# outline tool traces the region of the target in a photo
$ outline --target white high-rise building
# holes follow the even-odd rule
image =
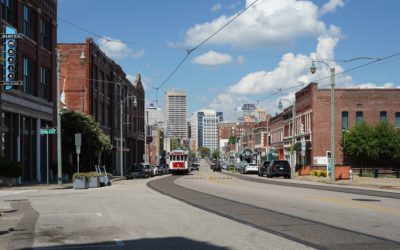
[[[186,91],[182,90],[173,89],[165,92],[164,99],[164,122],[167,129],[167,135],[170,137],[174,137],[179,139],[188,138],[187,129],[187,104]]]
[[[191,123],[192,129],[191,131],[193,143],[192,146],[195,146],[191,149],[195,150],[199,147],[206,147],[212,150],[218,149],[218,123],[223,121],[223,112],[218,112],[214,110],[201,110],[196,112],[192,114]]]
[[[159,125],[163,124],[164,118],[163,112],[162,112],[161,108],[157,107],[153,104],[152,103],[147,107],[146,111],[148,114],[148,124],[151,125]],[[146,120],[147,122],[147,118],[146,116]]]

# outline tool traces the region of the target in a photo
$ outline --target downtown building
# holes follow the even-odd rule
[[[60,43],[57,46],[62,54],[68,54],[61,63],[61,73],[63,77],[61,81],[61,86],[62,96],[66,96],[63,104],[67,109],[93,116],[103,130],[109,137],[113,146],[112,152],[108,154],[98,156],[92,167],[96,164],[103,164],[107,167],[107,171],[117,175],[121,175],[120,165],[122,149],[123,167],[122,171],[125,172],[127,167],[135,163],[140,163],[144,161],[143,157],[145,147],[144,124],[145,119],[144,90],[139,73],[133,83],[127,79],[126,74],[119,65],[107,56],[90,37],[83,43]],[[86,63],[82,65],[78,62],[82,50],[86,53]],[[63,157],[67,157],[73,152],[63,152]],[[133,97],[136,97],[137,103],[135,108]]]
[[[295,166],[326,166],[326,159],[327,151],[330,151],[330,89],[319,89],[317,83],[312,83],[295,93],[295,116],[293,120],[293,106],[286,107],[283,111],[270,119],[268,125],[268,129],[270,136],[268,150],[277,155],[279,159],[285,159],[290,160],[290,151],[292,147],[294,154],[294,161]],[[340,142],[346,131],[353,126],[362,122],[369,124],[375,124],[381,121],[385,121],[397,128],[400,128],[400,89],[396,88],[372,88],[364,89],[336,88],[335,93],[335,159],[336,165],[347,165],[341,149]],[[294,145],[292,146],[292,140],[294,141]]]
[[[201,110],[193,113],[191,120],[191,126],[192,150],[196,152],[199,147],[206,147],[213,151],[219,149],[218,130],[218,124],[223,121],[223,112],[218,112],[214,110]]]
[[[169,153],[171,139],[178,139],[180,142],[183,139],[187,140],[188,136],[187,121],[187,96],[186,91],[177,89],[171,89],[173,90],[166,91],[164,95],[164,120],[166,131],[166,135],[170,140],[166,140],[166,144],[165,148]]]
[[[46,137],[40,135],[40,128],[56,126],[56,62],[57,20],[57,0],[9,0],[1,2],[1,24],[2,32],[6,27],[24,35],[22,39],[16,39],[16,47],[15,62],[16,68],[14,81],[22,81],[22,86],[13,86],[12,90],[7,90],[2,85],[0,92],[0,152],[6,159],[18,162],[23,166],[22,182],[34,182],[41,183],[46,182],[47,173],[46,164],[49,163],[50,169],[50,179],[57,174],[54,164],[56,150],[49,152],[49,160],[47,162]],[[50,135],[49,140],[49,148],[55,148],[56,142],[55,135]],[[1,70],[3,82],[5,79],[5,71]]]

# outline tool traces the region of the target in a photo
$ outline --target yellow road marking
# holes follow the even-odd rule
[[[381,212],[391,214],[393,215],[400,216],[400,209],[385,207],[370,204],[366,204],[362,202],[345,199],[329,197],[315,196],[305,196],[305,198],[316,200],[324,202],[329,203],[355,208],[360,208],[377,212]]]

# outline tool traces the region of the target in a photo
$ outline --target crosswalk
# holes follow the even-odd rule
[[[0,196],[16,195],[28,192],[33,192],[38,190],[33,189],[31,190],[0,190]]]

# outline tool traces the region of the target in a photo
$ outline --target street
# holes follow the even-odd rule
[[[325,249],[400,249],[400,214],[399,199],[287,186],[268,184],[239,179],[234,175],[212,171],[203,159],[199,170],[183,176],[165,176],[148,179],[123,180],[115,182],[109,187],[83,190],[63,189],[52,190],[37,189],[33,186],[26,190],[0,189],[0,211],[8,211],[0,217],[1,234],[0,243],[3,249],[21,249],[25,248],[44,249],[108,249],[112,248],[131,249]],[[245,176],[255,180],[262,178],[257,176]]]

